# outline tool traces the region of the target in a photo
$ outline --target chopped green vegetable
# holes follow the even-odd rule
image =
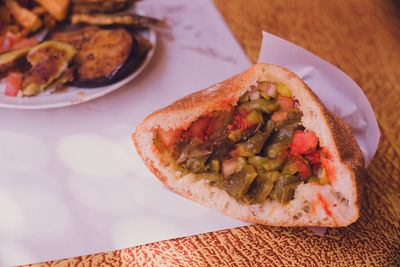
[[[211,161],[211,169],[209,169],[213,172],[214,172],[218,173],[220,170],[220,164],[219,160],[215,159],[214,159],[212,160]]]
[[[237,173],[241,171],[243,167],[247,164],[246,160],[242,157],[238,157],[238,161],[235,169],[235,173]]]
[[[270,136],[274,129],[276,125],[276,123],[272,120],[268,120],[267,124],[266,125],[265,132],[268,137]]]
[[[282,83],[278,83],[277,88],[278,93],[283,96],[290,98],[292,97],[292,93],[290,89],[284,84]]]
[[[263,91],[260,92],[260,93],[262,97],[266,99],[266,100],[270,100],[271,98],[271,96],[267,94]]]
[[[307,180],[308,183],[319,182],[319,180],[315,175],[311,175],[313,176],[310,176]]]
[[[242,169],[237,173],[235,173],[232,175],[224,179],[221,186],[227,191],[227,193],[236,199],[241,199],[247,192],[250,186],[257,174],[253,167],[249,165],[244,165]]]
[[[236,144],[239,155],[242,156],[248,157],[256,154],[260,152],[265,142],[268,137],[265,132],[259,132],[256,133],[253,137],[249,138],[247,141]]]
[[[296,162],[294,159],[290,159],[288,160],[287,160],[285,164],[284,164],[282,169],[282,173],[287,174],[295,174],[298,170]]]
[[[235,129],[237,130],[233,130],[228,136],[228,138],[234,142],[236,142],[240,140],[241,139],[242,139],[243,134],[243,130],[241,129]]]
[[[293,175],[287,174],[281,174],[278,179],[270,195],[271,198],[277,201],[282,204],[286,204],[289,200],[293,199],[295,189],[301,182],[300,178]]]
[[[239,103],[244,103],[249,101],[250,100],[249,96],[249,92],[247,92],[239,98]]]
[[[255,100],[244,103],[239,106],[239,110],[241,110],[245,109],[249,111],[253,110],[254,109],[260,112],[270,113],[278,109],[280,107],[279,106],[276,102],[270,101],[269,101],[263,98],[260,98]]]
[[[273,171],[279,169],[285,161],[286,158],[284,157],[278,157],[278,158],[270,160],[269,160],[262,166],[268,171]]]
[[[281,153],[285,150],[286,144],[284,143],[274,143],[269,146],[267,150],[267,154],[270,159],[274,159],[277,158],[283,154]]]
[[[264,165],[267,161],[267,158],[259,156],[253,155],[255,156],[251,156],[248,158],[248,162],[252,165],[256,166],[260,166]]]
[[[255,203],[261,203],[266,200],[266,199],[272,191],[274,186],[274,182],[279,178],[279,172],[275,171],[276,172],[267,172],[259,174],[254,180],[249,189],[249,193],[250,197],[254,200]]]
[[[205,165],[206,160],[207,162],[208,156],[200,156],[200,157],[193,158],[195,157],[190,157],[184,162],[184,166],[189,170],[195,173],[205,172],[207,169],[207,167]]]
[[[249,122],[255,124],[263,123],[263,117],[261,113],[256,110],[253,110],[247,115],[246,120]]]

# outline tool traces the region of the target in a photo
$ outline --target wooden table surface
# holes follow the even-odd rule
[[[359,220],[349,227],[329,229],[324,237],[320,237],[305,228],[270,227],[255,225],[160,242],[109,252],[39,264],[34,266],[85,266],[101,264],[106,266],[133,265],[182,265],[186,266],[225,265],[257,266],[261,265],[327,265],[346,266],[361,265],[400,266],[400,106],[400,60],[400,1],[392,0],[345,0],[339,1],[311,0],[307,1],[257,0],[215,0],[216,5],[252,62],[256,62],[261,41],[261,31],[264,30],[294,43],[308,50],[338,67],[350,76],[363,90],[374,109],[382,135],[377,153],[368,168],[364,183],[365,196],[362,202],[362,210]]]

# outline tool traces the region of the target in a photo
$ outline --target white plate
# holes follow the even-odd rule
[[[86,88],[70,87],[64,92],[51,94],[52,88],[38,95],[31,97],[11,97],[6,95],[0,91],[0,107],[16,109],[45,109],[61,107],[78,104],[100,97],[121,87],[139,75],[149,63],[154,53],[156,44],[156,32],[152,29],[148,29],[140,32],[140,35],[147,39],[151,42],[152,46],[146,57],[139,67],[131,74],[125,78],[115,83],[106,86],[94,88]],[[3,79],[0,83],[0,89],[5,86],[6,79]]]

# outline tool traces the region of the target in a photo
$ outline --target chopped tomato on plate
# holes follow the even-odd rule
[[[17,96],[18,92],[19,91],[21,87],[22,73],[12,72],[8,75],[7,79],[6,86],[4,94],[8,96]]]
[[[38,40],[35,38],[22,38],[10,32],[7,32],[4,36],[0,36],[0,53],[12,50],[24,48],[29,46],[33,46],[37,44],[38,44]]]
[[[30,46],[34,46],[38,44],[38,40],[35,38],[23,38],[16,42],[12,45],[10,50],[14,50],[24,48]]]

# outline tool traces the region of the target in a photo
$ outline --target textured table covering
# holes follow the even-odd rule
[[[233,1],[215,0],[217,6],[234,34],[251,60],[257,61],[262,29],[301,46],[343,70],[364,90],[375,112],[381,131],[382,136],[377,153],[367,171],[364,183],[365,196],[362,202],[363,206],[359,221],[348,227],[328,230],[325,236],[321,238],[305,228],[268,227],[257,225],[165,241],[121,250],[39,264],[36,266],[84,266],[102,264],[106,266],[129,265],[188,265],[192,266],[217,265],[326,265],[348,266],[359,265],[395,266],[400,264],[400,142],[400,110],[397,106],[400,101],[400,6],[397,1],[360,0],[344,1],[267,1]]]

